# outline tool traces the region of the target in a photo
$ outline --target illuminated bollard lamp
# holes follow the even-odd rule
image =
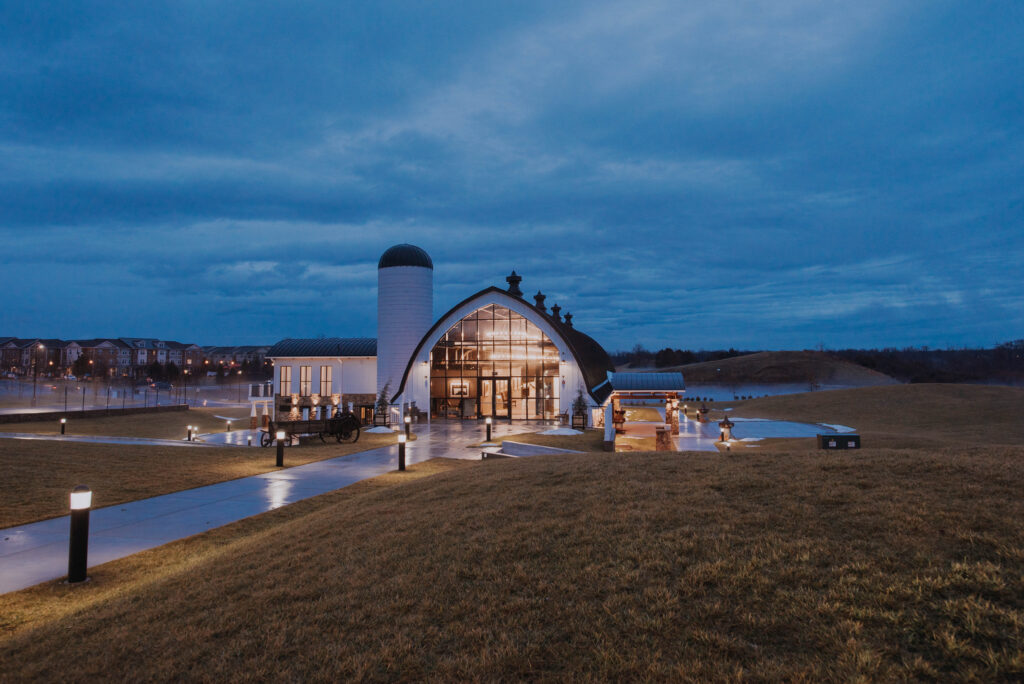
[[[280,430],[276,432],[277,447],[276,462],[276,467],[283,467],[284,451],[284,441],[286,437],[286,431]]]
[[[486,432],[486,442],[490,442],[492,438],[492,419],[489,415],[485,420]]]
[[[247,437],[247,446],[250,447],[252,446],[252,437],[253,436],[249,435]]]
[[[61,418],[60,421],[60,434],[65,436],[67,419],[65,418]]]
[[[227,419],[226,424],[226,432],[231,432],[232,425],[232,421]]]
[[[81,582],[87,579],[86,573],[87,563],[89,524],[92,495],[91,491],[87,486],[77,485],[70,494],[70,525],[68,575],[68,583],[74,583]]]
[[[398,471],[406,471],[406,443],[407,439],[405,433],[398,433]]]
[[[405,427],[405,436],[408,441],[411,431],[411,416],[406,415],[404,419]]]

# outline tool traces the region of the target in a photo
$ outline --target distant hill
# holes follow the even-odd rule
[[[828,353],[807,351],[778,351],[774,352],[760,352],[731,358],[659,369],[659,371],[682,371],[688,385],[713,384],[788,384],[870,386],[896,384],[896,380],[889,376],[854,363],[837,358]]]

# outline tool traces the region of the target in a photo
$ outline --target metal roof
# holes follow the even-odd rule
[[[415,266],[433,269],[432,261],[426,251],[421,248],[410,244],[405,243],[393,246],[384,252],[379,261],[378,265],[378,269],[401,266]]]
[[[377,353],[377,340],[373,338],[328,338],[306,339],[288,338],[275,343],[267,353],[266,357],[375,357]]]
[[[685,382],[682,372],[657,372],[653,373],[635,372],[609,372],[607,381],[613,392],[680,392],[685,390]]]

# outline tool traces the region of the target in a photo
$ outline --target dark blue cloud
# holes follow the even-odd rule
[[[268,342],[287,335],[374,335],[376,257],[392,243],[414,241],[434,256],[438,313],[517,268],[529,293],[542,289],[606,346],[765,347],[984,344],[1020,337],[1024,315],[1013,266],[1023,255],[1022,7],[1017,3],[865,2],[843,7],[811,1],[680,4],[647,0],[635,3],[287,3],[67,3],[4,5],[0,14],[0,258],[11,293],[0,322],[0,334],[71,336],[145,334],[212,342]]]

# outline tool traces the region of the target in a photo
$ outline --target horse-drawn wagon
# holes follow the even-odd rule
[[[325,417],[318,419],[270,421],[266,429],[262,431],[260,445],[266,448],[272,444],[278,431],[283,431],[289,441],[296,437],[312,435],[318,436],[322,441],[326,442],[325,436],[333,436],[338,443],[358,441],[360,433],[360,421],[353,413],[345,411],[337,413],[334,417]]]

